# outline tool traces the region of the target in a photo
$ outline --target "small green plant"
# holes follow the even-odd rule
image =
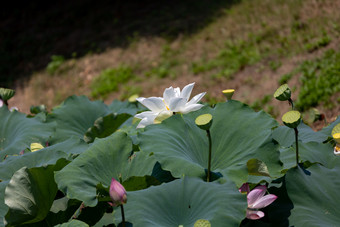
[[[101,74],[92,82],[91,86],[92,90],[91,95],[94,97],[101,97],[105,98],[109,93],[116,91],[118,91],[119,87],[120,84],[128,82],[131,79],[135,77],[132,68],[125,66],[121,66],[117,68],[107,69],[101,72]]]
[[[65,58],[63,56],[59,55],[52,55],[51,58],[51,62],[49,62],[46,68],[47,72],[50,74],[54,74],[60,67],[65,61]]]
[[[324,34],[324,35],[315,41],[311,43],[307,43],[305,46],[305,47],[308,52],[312,52],[326,46],[331,42],[331,38],[326,34]]]

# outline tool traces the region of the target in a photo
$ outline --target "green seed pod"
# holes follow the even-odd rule
[[[130,102],[133,103],[137,102],[137,98],[140,97],[136,94],[133,95],[128,98],[129,103]]]
[[[209,130],[212,124],[212,115],[210,114],[205,114],[198,116],[195,120],[196,125],[200,128],[204,130]]]
[[[4,88],[0,88],[0,99],[3,99],[1,100],[6,101],[13,97],[15,95],[15,91],[11,89]]]
[[[194,227],[211,227],[211,224],[208,220],[200,219],[196,221],[194,225]]]
[[[229,99],[230,101],[233,95],[235,90],[233,89],[225,89],[227,90],[223,90],[222,92],[226,98],[228,102]]]
[[[291,97],[291,91],[287,84],[283,84],[285,85],[282,85],[276,90],[274,94],[274,98],[275,98],[281,101],[286,101],[290,99]]]
[[[336,142],[338,144],[340,144],[340,123],[336,125],[333,129],[331,133],[331,134],[333,138]]]
[[[296,111],[289,111],[282,116],[282,120],[285,125],[290,128],[295,128],[300,124],[301,120],[301,116],[300,112]]]

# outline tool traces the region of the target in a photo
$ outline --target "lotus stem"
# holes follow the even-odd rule
[[[125,227],[125,217],[123,205],[120,205],[121,209],[122,219],[122,227]]]
[[[209,150],[208,165],[207,178],[207,182],[210,182],[210,178],[211,166],[211,158],[212,148],[212,144],[210,130],[205,130],[207,131],[207,135],[209,140]]]
[[[294,128],[295,133],[296,147],[296,161],[297,167],[299,162],[298,158],[299,154],[298,143],[298,129],[296,128]]]
[[[292,99],[290,98],[289,97],[288,101],[291,105],[292,106],[292,110],[294,110],[294,104]]]

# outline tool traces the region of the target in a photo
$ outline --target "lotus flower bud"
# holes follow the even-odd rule
[[[291,96],[291,91],[287,84],[283,84],[285,85],[282,85],[276,90],[274,94],[274,98],[275,98],[281,101],[285,101],[290,100]]]
[[[301,120],[301,116],[300,112],[296,111],[289,111],[282,116],[282,120],[284,124],[290,128],[295,128],[300,124]]]
[[[127,197],[125,188],[116,180],[113,177],[110,185],[110,189],[109,191],[110,197],[113,203],[112,205],[114,206],[118,206],[127,202]]]

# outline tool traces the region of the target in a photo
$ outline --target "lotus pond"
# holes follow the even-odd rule
[[[163,97],[132,98],[128,101],[113,101],[109,106],[100,101],[90,101],[86,96],[72,96],[48,112],[44,106],[31,107],[31,114],[27,115],[15,109],[8,110],[7,105],[14,92],[7,89],[0,90],[1,103],[0,116],[0,226],[155,226],[159,227],[200,226],[339,226],[340,220],[339,210],[340,164],[339,149],[340,121],[339,117],[321,130],[316,132],[302,122],[300,113],[295,110],[282,114],[284,125],[263,111],[256,112],[247,105],[232,98],[233,89],[224,90],[227,101],[213,106],[198,103],[205,93],[199,94],[190,99],[193,83],[181,89],[171,87],[165,90]],[[288,86],[282,86],[274,95],[282,105],[293,104]]]

